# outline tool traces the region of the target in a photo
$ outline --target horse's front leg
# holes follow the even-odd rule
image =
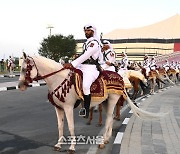
[[[134,91],[132,99],[135,100],[137,96],[139,89],[139,81],[135,81],[134,86]]]
[[[116,106],[116,113],[114,119],[120,121],[120,110],[122,105],[123,107],[124,100],[123,96],[119,96],[121,97],[119,98],[117,103]]]
[[[155,79],[153,77],[151,80],[151,85],[150,94],[154,94],[155,83]]]
[[[63,141],[63,135],[64,121],[64,110],[59,108],[54,107],[56,108],[55,109],[57,117],[58,124],[59,136],[58,143],[54,146],[54,150],[56,151],[60,151],[61,149],[61,145]]]
[[[93,117],[93,113],[94,107],[91,107],[90,109],[90,113],[89,122],[88,120],[87,125],[91,125],[91,124]]]
[[[156,78],[153,78],[153,93],[151,94],[154,94],[156,83]]]
[[[66,115],[68,126],[70,132],[71,138],[70,137],[71,145],[69,148],[69,153],[74,153],[75,151],[75,147],[76,141],[74,129],[74,119],[73,110],[73,106],[68,106],[64,107],[64,110]]]
[[[109,143],[109,140],[112,135],[112,131],[113,119],[113,113],[115,106],[116,105],[119,98],[119,95],[115,95],[111,94],[113,95],[109,97],[108,102],[107,112],[106,114],[107,116],[105,124],[105,131],[103,135],[104,139],[103,144],[102,142],[99,146],[100,149],[105,148],[105,144]]]
[[[99,104],[99,121],[97,125],[98,127],[101,126],[102,126],[102,104]]]

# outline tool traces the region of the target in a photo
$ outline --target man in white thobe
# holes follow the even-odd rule
[[[84,26],[84,30],[87,40],[83,45],[83,52],[78,58],[74,60],[70,63],[64,64],[64,68],[70,68],[74,67],[77,68],[77,67],[82,71],[83,75],[83,84],[84,102],[84,108],[81,108],[80,112],[79,113],[80,116],[85,116],[83,117],[88,118],[89,114],[89,110],[91,98],[90,89],[91,84],[96,80],[100,73],[97,68],[98,67],[97,64],[99,60],[100,55],[102,55],[101,50],[100,41],[96,34],[96,29],[94,25],[90,24]]]

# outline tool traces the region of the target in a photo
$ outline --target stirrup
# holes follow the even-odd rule
[[[86,116],[86,109],[85,108],[81,108],[79,112],[79,116]]]

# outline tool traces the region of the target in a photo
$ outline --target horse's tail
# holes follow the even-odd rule
[[[145,82],[141,80],[140,81],[140,85],[142,89],[148,88],[147,82]]]
[[[126,92],[127,99],[126,100],[128,103],[134,114],[140,118],[144,120],[160,120],[158,119],[162,118],[168,114],[170,112],[164,113],[155,113],[149,112],[139,108],[135,105],[134,104],[128,96]]]
[[[175,83],[171,80],[169,78],[167,74],[166,77],[166,78],[170,84],[175,85]]]
[[[162,83],[165,84],[166,84],[161,77],[157,77],[157,80]]]

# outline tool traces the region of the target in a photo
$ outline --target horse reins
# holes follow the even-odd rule
[[[34,64],[35,65],[32,65],[30,63],[30,59],[27,59],[26,62],[27,64],[27,68],[25,78],[26,81],[30,81],[28,82],[31,83],[34,81],[36,81],[44,79],[53,75],[61,71],[65,70],[65,68],[61,68],[61,69],[45,75],[43,76],[40,75],[38,69],[34,60],[32,57],[28,57],[31,58],[33,61]],[[32,66],[36,66],[35,67],[37,71],[37,74],[35,78],[32,78],[30,77],[32,68],[34,67]],[[29,84],[26,82],[24,83],[27,85]]]

